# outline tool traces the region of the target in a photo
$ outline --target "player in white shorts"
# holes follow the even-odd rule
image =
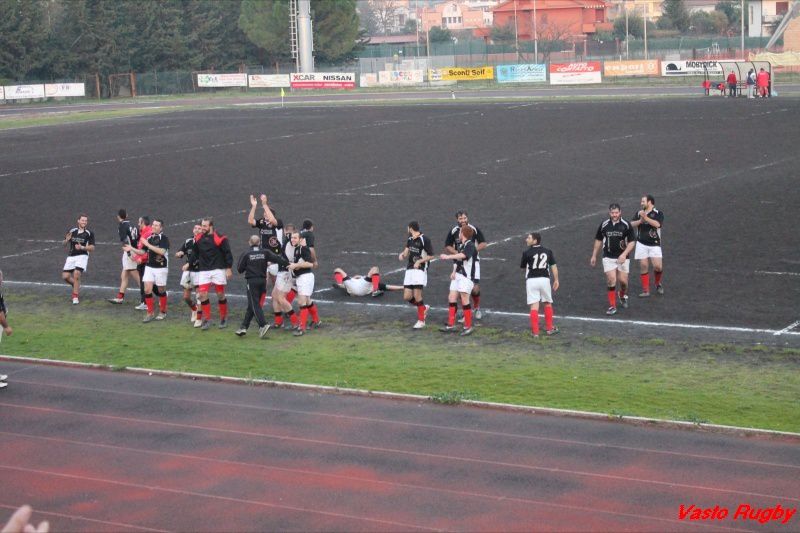
[[[411,221],[407,227],[408,237],[405,247],[398,257],[400,261],[408,260],[404,278],[404,300],[417,307],[417,320],[412,329],[421,329],[425,327],[427,314],[429,306],[424,304],[423,291],[427,284],[427,270],[429,261],[434,260],[432,244],[428,237],[421,233],[418,221]]]
[[[298,294],[297,299],[300,310],[299,328],[294,331],[294,336],[302,336],[305,332],[312,302],[311,298],[314,288],[313,259],[310,249],[301,242],[301,237],[299,232],[293,232],[290,237],[290,241],[293,247],[293,254],[288,259],[290,263],[288,267],[295,279]],[[319,322],[318,317],[314,317],[314,327],[319,327]]]
[[[530,307],[530,317],[531,333],[537,339],[539,335],[539,306],[540,302],[544,304],[544,309],[546,332],[548,336],[555,334],[559,331],[553,324],[552,292],[559,289],[558,270],[553,252],[541,245],[541,233],[533,232],[526,235],[526,243],[528,247],[522,256],[520,267],[526,270],[526,289],[527,303]],[[552,288],[550,279],[551,273],[553,277]]]
[[[145,288],[145,303],[147,307],[147,313],[143,320],[144,324],[156,320],[165,320],[167,311],[167,293],[166,289],[168,274],[168,253],[170,245],[168,238],[163,233],[163,221],[155,218],[152,223],[152,233],[148,238],[142,241],[143,249],[134,248],[130,245],[126,245],[125,250],[141,256],[146,253],[148,257],[142,282]],[[159,314],[155,317],[153,293],[159,297]]]
[[[440,254],[440,260],[455,260],[450,278],[451,280],[448,298],[448,323],[439,330],[445,332],[451,332],[455,330],[455,323],[457,307],[457,303],[460,299],[464,313],[464,329],[459,333],[463,336],[469,335],[473,332],[472,321],[473,316],[470,296],[474,287],[475,270],[478,259],[478,253],[476,244],[473,239],[476,233],[473,227],[466,225],[461,227],[459,240],[455,254]]]
[[[642,291],[638,297],[645,298],[650,296],[650,290],[649,263],[653,264],[653,284],[655,285],[657,294],[664,295],[664,290],[661,282],[663,272],[661,232],[664,220],[664,214],[655,207],[655,198],[649,194],[641,198],[641,210],[636,213],[631,225],[638,228],[638,232],[634,259],[638,261],[640,266],[640,277],[642,284]]]
[[[616,202],[609,205],[609,218],[603,221],[596,232],[592,254],[590,258],[590,266],[595,267],[598,254],[602,248],[603,267],[607,283],[607,294],[609,306],[605,314],[612,315],[617,314],[616,299],[616,289],[618,282],[620,301],[623,308],[628,308],[628,276],[630,260],[629,256],[635,244],[631,223],[621,217],[621,208]]]
[[[141,284],[141,280],[138,270],[138,264],[133,258],[131,253],[123,250],[121,258],[122,268],[120,278],[120,286],[116,297],[108,300],[112,304],[120,304],[124,303],[124,299],[130,278],[134,280],[137,286]],[[119,209],[117,217],[119,223],[118,230],[120,241],[123,246],[138,243],[138,230],[135,226],[131,224],[127,217],[127,213],[125,209]]]
[[[396,291],[403,290],[405,287],[398,285],[388,285],[381,282],[381,276],[378,266],[373,266],[368,272],[366,276],[355,275],[351,277],[342,268],[336,268],[334,272],[334,282],[333,287],[344,290],[349,296],[364,296],[371,295],[374,297],[382,296],[385,291]]]
[[[199,321],[198,328],[202,323],[202,315],[199,314],[199,298],[197,295],[196,290],[199,284],[199,262],[195,253],[194,240],[202,231],[202,227],[196,223],[193,228],[193,236],[185,240],[180,248],[175,255],[176,258],[185,258],[185,263],[182,267],[182,272],[180,285],[183,289],[183,300],[191,310],[190,321],[193,324]]]
[[[68,252],[68,256],[65,262],[62,273],[62,279],[68,284],[72,286],[72,304],[75,305],[79,304],[79,296],[82,273],[87,270],[88,260],[88,254],[94,251],[95,247],[95,238],[94,233],[87,229],[88,219],[87,215],[81,214],[77,221],[77,226],[73,228],[67,233],[63,243],[67,246]]]

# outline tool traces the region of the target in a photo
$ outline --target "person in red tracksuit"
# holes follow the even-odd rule
[[[232,276],[233,257],[227,237],[220,235],[214,230],[213,219],[209,217],[202,220],[201,224],[202,232],[195,237],[195,249],[199,264],[198,281],[198,295],[201,306],[200,312],[202,317],[199,327],[203,330],[208,330],[210,326],[210,305],[208,293],[213,284],[218,299],[220,320],[219,328],[226,328],[228,311],[225,289],[227,282]]]
[[[732,97],[736,97],[737,89],[737,78],[735,73],[732,70],[728,75],[726,80],[728,85],[728,96]]]

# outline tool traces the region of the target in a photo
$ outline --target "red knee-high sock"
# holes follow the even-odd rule
[[[463,306],[464,314],[464,326],[467,330],[472,327],[472,306],[469,304]]]
[[[162,314],[166,314],[167,310],[167,295],[165,294],[161,294],[163,295],[159,295],[159,309]]]
[[[334,279],[337,284],[342,284],[344,280],[344,276],[339,272],[335,272],[334,275]]]
[[[479,308],[480,304],[480,294],[476,294],[478,295],[473,295],[471,296],[472,300],[472,307],[475,309]]]
[[[530,310],[530,322],[531,330],[533,334],[538,335],[540,330],[539,325],[539,317],[538,310]]]
[[[260,307],[263,307],[265,303],[267,296],[267,295],[268,294],[264,293],[260,296],[259,303]]]
[[[300,328],[301,330],[305,330],[307,326],[308,311],[307,307],[304,306],[300,308]]]
[[[315,302],[312,302],[309,307],[309,311],[313,322],[319,322],[318,308]]]
[[[553,322],[553,317],[554,311],[552,306],[544,306],[545,325],[547,330],[553,330],[554,327]]]
[[[418,303],[417,301],[417,310],[418,320],[421,321],[425,321],[425,305],[423,301],[419,301]]]
[[[298,319],[297,315],[292,308],[287,314],[292,325],[292,326],[296,327],[298,324]]]
[[[125,296],[123,292],[118,292],[117,298],[120,299],[124,299],[124,295]]]
[[[610,307],[616,307],[616,291],[615,287],[608,287],[607,296],[608,294],[608,300]]]
[[[457,311],[457,304],[455,303],[449,303],[448,312],[448,326],[453,326],[455,322],[455,319]]]
[[[147,313],[152,315],[154,312],[154,304],[153,295],[151,294],[145,294],[145,301],[147,308]]]
[[[276,311],[275,313],[274,311],[274,320],[277,327],[281,327],[283,324],[283,320],[284,322],[283,316],[281,312]]]
[[[656,271],[654,272],[655,276],[655,282],[656,286],[661,285],[661,281],[663,273],[662,271]]]
[[[297,291],[294,289],[290,289],[292,290],[288,293],[286,298],[289,303],[292,303],[293,301],[297,295]]]
[[[371,278],[372,285],[373,291],[378,291],[379,289],[380,279],[380,275],[378,274],[373,274]]]
[[[206,320],[211,320],[211,312],[210,314],[211,307],[209,299],[201,302],[201,309],[199,318],[203,318]]]
[[[642,288],[643,292],[649,292],[650,282],[648,273],[644,273],[639,277],[641,278]]]

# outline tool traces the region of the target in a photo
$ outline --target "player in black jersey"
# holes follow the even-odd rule
[[[202,231],[201,225],[195,224],[193,228],[193,236],[185,240],[175,255],[176,258],[185,258],[185,263],[182,267],[182,273],[180,284],[183,289],[183,299],[191,311],[190,322],[198,327],[202,326],[202,316],[198,310],[199,302],[199,298],[196,293],[198,283],[199,260],[195,253],[195,249],[194,245],[195,239]],[[193,290],[195,293],[193,297]]]
[[[147,262],[142,280],[145,287],[145,302],[147,306],[147,313],[142,322],[146,323],[156,320],[165,320],[167,311],[167,293],[166,289],[168,274],[168,255],[170,244],[167,236],[163,234],[163,221],[155,218],[152,223],[152,233],[148,238],[142,241],[143,249],[138,249],[128,245],[125,250],[140,255],[147,254]],[[154,311],[154,305],[153,294],[159,297],[159,313],[156,317]]]
[[[13,334],[13,329],[9,325],[7,319],[7,308],[3,296],[2,291],[2,287],[3,275],[1,270],[0,273],[0,327],[2,327],[2,331],[0,331],[0,341],[2,338],[2,334],[9,336]]]
[[[313,258],[309,248],[303,244],[302,239],[299,232],[293,232],[290,237],[292,246],[294,247],[292,257],[288,257],[289,263],[288,268],[295,280],[298,294],[297,298],[300,311],[299,328],[295,330],[294,336],[302,336],[305,332],[308,318],[312,304],[311,297],[314,289]],[[319,326],[319,318],[313,320],[315,328]]]
[[[662,264],[661,231],[665,215],[655,207],[655,198],[651,195],[647,195],[641,198],[641,209],[637,213],[631,223],[633,227],[638,229],[637,241],[633,259],[638,260],[640,267],[640,277],[642,284],[642,291],[638,296],[644,298],[650,296],[649,262],[653,264],[654,284],[658,295],[664,295],[664,290],[661,282],[663,269]]]
[[[261,240],[261,248],[270,251],[280,256],[284,238],[284,226],[282,221],[275,216],[268,203],[268,198],[265,194],[261,194],[258,201],[254,195],[250,195],[250,200],[251,208],[248,215],[248,222],[251,227],[258,229]],[[270,264],[268,271],[268,279],[274,284],[278,269],[278,264]],[[254,218],[258,204],[259,199],[263,210],[263,217],[259,219]]]
[[[545,326],[547,335],[553,335],[559,331],[553,324],[552,292],[557,291],[559,287],[558,267],[552,251],[542,246],[540,233],[534,232],[526,235],[526,243],[528,247],[522,255],[520,268],[526,269],[526,283],[527,303],[530,307],[530,319],[531,331],[534,337],[539,338],[539,317],[538,313],[540,301],[544,303]],[[551,273],[553,278],[551,291],[551,283],[550,279]]]
[[[298,294],[294,287],[294,279],[287,266],[279,266],[279,269],[272,292],[272,300],[274,316],[273,328],[281,328],[284,324],[284,313],[289,320],[290,327],[293,329],[299,325],[299,320],[292,306],[292,301],[294,297],[290,301],[289,296]],[[293,258],[295,246],[292,244],[290,236],[295,233],[295,228],[293,224],[285,224],[284,241],[281,256],[286,259]]]
[[[315,245],[314,223],[309,219],[303,219],[302,228],[300,231],[301,240],[302,244],[308,248],[310,252],[314,269],[318,268],[318,260]],[[312,300],[308,309],[313,324],[316,328],[321,324],[318,313],[318,308],[315,302]]]
[[[478,253],[484,250],[488,245],[482,231],[474,225],[470,224],[468,214],[465,210],[456,211],[456,216],[457,224],[448,232],[445,243],[445,254],[457,254],[457,246],[460,240],[460,228],[466,226],[470,226],[476,234],[473,239]],[[473,315],[476,320],[482,319],[482,313],[480,307],[480,257],[478,256],[475,266],[475,272],[473,281],[474,285],[471,296]]]
[[[413,327],[415,329],[425,328],[427,312],[430,306],[424,304],[423,297],[423,290],[427,283],[427,274],[428,262],[434,258],[431,240],[421,233],[419,223],[411,220],[407,227],[409,237],[403,250],[398,257],[400,261],[408,260],[404,280],[404,300],[417,307],[417,320]]]
[[[120,284],[117,296],[108,300],[112,304],[123,304],[130,277],[134,280],[138,286],[141,282],[136,261],[132,258],[132,254],[122,249],[122,269],[120,277]],[[138,241],[138,229],[130,223],[127,217],[127,213],[125,209],[120,209],[117,214],[119,238],[123,247],[126,245],[135,245]]]
[[[88,263],[88,256],[89,252],[93,252],[95,248],[95,238],[94,233],[87,229],[88,219],[87,215],[81,214],[77,221],[77,226],[69,230],[63,242],[67,246],[68,256],[64,265],[62,273],[62,279],[68,284],[72,286],[72,304],[75,305],[79,304],[79,296],[82,273],[86,271]]]
[[[621,304],[624,308],[628,308],[628,277],[630,261],[629,256],[635,244],[633,233],[633,228],[629,222],[621,217],[621,209],[618,203],[612,203],[609,207],[609,218],[603,221],[596,232],[592,254],[590,260],[590,266],[594,267],[596,263],[596,258],[602,247],[602,261],[607,283],[607,293],[609,305],[606,314],[613,315],[617,313],[616,300],[616,287],[619,282],[619,292]]]
[[[252,235],[248,242],[250,249],[242,254],[237,263],[237,271],[245,275],[247,286],[247,294],[248,306],[241,325],[234,334],[241,337],[245,335],[253,318],[255,318],[259,326],[259,337],[263,338],[271,327],[266,322],[260,302],[262,295],[266,293],[266,279],[268,263],[274,263],[284,266],[288,266],[288,260],[268,250],[261,248],[260,235]]]
[[[470,335],[473,331],[472,322],[472,310],[470,302],[470,297],[474,285],[473,281],[477,264],[478,252],[474,241],[475,231],[470,225],[460,227],[459,238],[455,254],[440,254],[440,260],[454,260],[448,299],[449,306],[448,323],[439,330],[445,332],[455,331],[455,323],[457,304],[460,298],[464,312],[464,328],[461,332],[462,336]]]

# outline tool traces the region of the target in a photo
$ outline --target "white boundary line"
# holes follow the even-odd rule
[[[800,272],[784,272],[766,271],[762,271],[758,270],[760,271],[755,271],[755,274],[767,275],[788,276],[795,276],[800,277]]]
[[[785,328],[779,330],[762,328],[752,328],[733,326],[645,321],[640,320],[562,315],[554,315],[559,320],[654,327],[744,333],[800,336],[800,332],[790,331],[800,324],[800,320]],[[410,309],[409,304],[391,304],[375,303],[367,301],[340,301],[320,299],[314,299],[317,303],[350,306],[373,307],[392,309]],[[65,287],[66,284],[47,282],[20,281],[4,280],[4,284],[23,286],[46,287]],[[529,313],[491,310],[486,309],[487,314],[512,317],[529,318]],[[94,285],[81,285],[82,289],[117,291],[118,287]],[[226,293],[227,297],[240,298],[246,298],[245,294]],[[431,310],[444,312],[448,308],[431,306]],[[134,292],[138,293],[138,289],[129,288],[127,292]],[[321,289],[319,292],[333,289]],[[177,291],[167,291],[173,294]]]
[[[537,414],[608,421],[619,421],[637,425],[642,425],[689,429],[704,429],[722,433],[737,434],[786,436],[800,439],[800,433],[714,424],[603,413],[599,412],[552,408],[472,400],[462,400],[458,405],[532,414]],[[431,396],[347,388],[281,381],[222,376],[185,372],[132,367],[123,367],[126,372],[151,376],[174,377],[250,385],[259,385],[296,390],[312,391],[330,394],[337,394],[418,402],[433,402]],[[86,363],[0,354],[0,360],[80,368],[87,368],[105,370],[116,369],[112,366],[93,363]]]

